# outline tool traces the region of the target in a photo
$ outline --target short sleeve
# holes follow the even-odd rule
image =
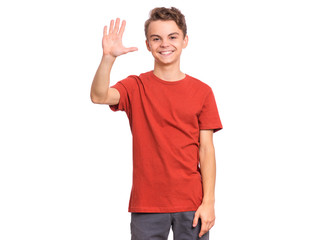
[[[118,104],[114,105],[109,105],[110,109],[113,111],[124,111],[128,114],[130,113],[131,107],[131,99],[133,90],[136,83],[135,79],[132,77],[130,76],[118,82],[114,85],[110,87],[113,88],[117,89],[120,95],[120,99]]]
[[[200,130],[203,129],[213,129],[215,133],[216,132],[222,129],[222,125],[218,111],[218,110],[214,95],[211,89],[210,88],[210,92],[207,95],[203,104],[202,109],[199,115],[199,126]]]

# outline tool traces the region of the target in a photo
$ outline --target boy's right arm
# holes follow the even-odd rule
[[[107,35],[107,26],[104,26],[104,31],[102,43],[103,49],[103,55],[99,66],[93,80],[91,88],[91,92],[90,96],[93,103],[102,104],[115,105],[119,103],[120,95],[117,89],[109,87],[110,83],[110,73],[113,65],[117,57],[123,54],[138,50],[134,47],[129,48],[125,48],[122,43],[122,36],[125,29],[126,22],[123,20],[119,31],[120,18],[117,18],[114,26],[114,20],[111,20],[110,25],[109,33]]]

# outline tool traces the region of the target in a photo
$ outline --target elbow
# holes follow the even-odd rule
[[[90,95],[91,102],[95,104],[99,103],[98,102],[96,98],[94,96]]]
[[[210,158],[213,158],[215,154],[215,150],[213,145],[207,145],[205,146],[200,146],[199,151],[200,160],[202,161],[202,160]]]
[[[211,144],[200,144],[199,151],[199,152],[204,154],[209,153],[213,153],[215,150],[214,146],[211,142]]]
[[[91,94],[90,97],[92,103],[97,104],[102,104],[103,103],[102,99],[98,98],[95,96]]]

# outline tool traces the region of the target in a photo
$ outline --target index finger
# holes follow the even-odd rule
[[[199,237],[202,237],[207,231],[204,223],[203,225],[202,223],[200,233],[199,232]]]
[[[126,23],[126,22],[127,21],[123,20],[121,25],[119,33],[120,37],[122,37],[125,29]]]

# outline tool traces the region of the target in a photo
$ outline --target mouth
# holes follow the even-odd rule
[[[160,51],[159,53],[164,56],[168,56],[172,54],[174,51],[172,50],[170,51]]]

